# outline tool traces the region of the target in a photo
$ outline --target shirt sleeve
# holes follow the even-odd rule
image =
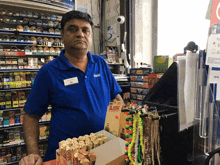
[[[122,90],[120,86],[113,75],[108,65],[103,58],[104,61],[107,73],[107,74],[109,77],[110,89],[111,87],[110,91],[111,89],[111,100],[116,98],[118,94],[119,94],[123,91]]]
[[[47,73],[45,69],[41,68],[36,77],[29,95],[25,104],[24,111],[29,114],[36,114],[40,117],[42,117],[48,110],[49,101],[48,97],[49,99],[48,77]]]

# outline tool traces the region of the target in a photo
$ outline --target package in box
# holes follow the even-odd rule
[[[119,136],[119,125],[121,110],[123,105],[121,104],[124,104],[120,101],[113,100],[115,101],[111,102],[110,101],[107,111],[105,121],[105,127],[104,125],[105,130],[111,133],[116,136]]]

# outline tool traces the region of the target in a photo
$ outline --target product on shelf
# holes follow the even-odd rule
[[[55,52],[59,53],[60,52],[60,48],[55,48]]]
[[[32,12],[30,11],[27,12],[27,17],[32,17]]]
[[[4,46],[0,45],[0,51],[3,51],[3,47]]]
[[[16,110],[14,111],[15,113],[15,125],[20,125],[20,110]]]
[[[21,16],[25,17],[26,16],[26,12],[24,11],[20,11],[20,16]]]
[[[43,52],[43,47],[39,46],[41,47],[38,47],[38,52]]]
[[[12,11],[11,10],[7,10],[6,13],[6,15],[11,16],[12,15]]]
[[[24,31],[29,31],[29,27],[28,26],[24,26]]]
[[[22,25],[18,25],[16,29],[18,30],[16,31],[23,31],[23,26]]]
[[[49,50],[49,52],[55,52],[55,50],[52,46]]]
[[[19,16],[19,11],[13,11],[13,16]]]
[[[37,26],[41,26],[42,25],[42,21],[41,20],[37,20],[36,24]]]
[[[44,31],[43,30],[41,27],[37,27],[36,32],[40,33]]]
[[[0,111],[0,127],[3,127],[3,111]],[[0,145],[2,142],[2,138],[0,133]],[[2,101],[3,100],[0,101],[1,103]]]
[[[26,36],[24,39],[25,42],[30,42],[30,37]]]
[[[11,46],[10,49],[12,52],[17,52],[18,50],[16,46]],[[15,60],[16,60],[16,59],[15,58]]]
[[[54,40],[55,39],[51,38],[50,37],[49,42],[54,42]]]
[[[40,15],[40,19],[47,19],[45,15],[42,13]]]
[[[36,42],[37,41],[36,37],[31,37],[31,42]],[[33,45],[32,47],[34,47]]]
[[[51,15],[51,20],[55,21],[56,20],[56,16],[52,14]]]
[[[53,27],[54,25],[53,21],[49,21],[48,24],[49,27]]]
[[[54,29],[52,28],[50,28],[49,31],[50,33],[54,33]]]
[[[44,47],[43,52],[49,52],[49,48],[48,47]]]
[[[44,39],[43,37],[43,42],[48,42],[48,38],[46,36]]]
[[[9,111],[9,126],[11,126],[15,125],[15,115],[14,111]]]
[[[4,111],[3,114],[3,127],[9,127],[9,111]]]
[[[10,41],[10,39],[8,35],[4,35],[2,40],[5,41]]]
[[[29,23],[29,19],[28,18],[24,18],[23,21],[24,24],[28,24]]]
[[[11,36],[10,39],[10,41],[17,41],[17,38],[15,36]]]
[[[18,107],[18,95],[17,91],[11,91],[12,105],[12,107],[15,107],[13,108]]]
[[[42,41],[42,37],[38,37],[37,40],[38,41]]]
[[[40,127],[39,139],[45,139],[46,137],[46,133],[45,132],[47,128],[46,126],[42,125]]]
[[[36,32],[36,27],[35,26],[31,26],[30,31],[32,32]]]
[[[4,9],[0,9],[0,13],[1,15],[5,15],[6,14],[6,10]]]
[[[57,28],[58,27],[59,23],[58,21],[55,21],[53,27]]]
[[[55,34],[60,34],[61,32],[59,29],[55,29]]]
[[[34,46],[31,47],[31,52],[37,52],[37,48]]]
[[[25,112],[24,109],[20,109],[20,124],[22,125],[23,124],[23,120]]]
[[[33,19],[34,18],[38,18],[38,13],[34,12],[32,14]]]
[[[32,19],[29,21],[29,25],[32,26],[36,25],[36,20]],[[36,28],[35,29],[36,31]]]

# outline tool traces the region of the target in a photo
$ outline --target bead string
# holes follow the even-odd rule
[[[131,163],[131,164],[136,165],[137,165],[135,161],[133,159],[131,155],[131,151],[133,146],[135,142],[136,134],[136,128],[137,118],[135,114],[133,117],[133,135],[131,141],[131,143],[128,148],[128,157]]]
[[[128,152],[129,140],[130,142],[129,137],[129,128],[130,128],[129,124],[129,120],[131,116],[131,114],[130,116],[127,112],[126,115],[127,115],[126,118],[126,128],[125,126],[126,130],[125,139],[126,139],[125,152],[125,159],[128,164],[130,162],[128,158]]]
[[[139,110],[138,115],[138,120],[140,135],[140,145],[142,154],[141,153],[137,154],[139,155],[139,160],[141,156],[143,153],[144,153],[144,149],[143,138],[143,121],[141,117],[140,118],[141,113]],[[142,162],[142,161],[143,160],[139,161]]]

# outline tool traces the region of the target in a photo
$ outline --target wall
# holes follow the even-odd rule
[[[144,0],[146,1],[140,0],[135,0],[135,48],[135,52],[134,56],[135,64],[138,63],[142,62],[148,64],[153,65],[153,57],[158,54],[157,53],[157,35],[158,15],[157,13],[158,9],[158,0]]]
[[[102,24],[103,42],[103,50],[106,50],[106,46],[116,46],[119,45],[120,43],[120,24],[117,23],[116,19],[120,14],[120,1],[118,0],[105,0],[104,3],[104,9],[105,13],[104,14],[104,18]],[[107,31],[109,26],[113,27],[112,31],[108,33],[108,31]],[[113,36],[110,40],[110,33],[114,34],[113,35]],[[118,50],[120,47],[118,46]]]
[[[76,4],[77,8],[77,10],[83,11],[87,11],[91,16],[93,20],[95,27],[93,30],[93,45],[90,50],[91,53],[100,55],[100,15],[99,17],[100,9],[100,0],[77,0]]]

